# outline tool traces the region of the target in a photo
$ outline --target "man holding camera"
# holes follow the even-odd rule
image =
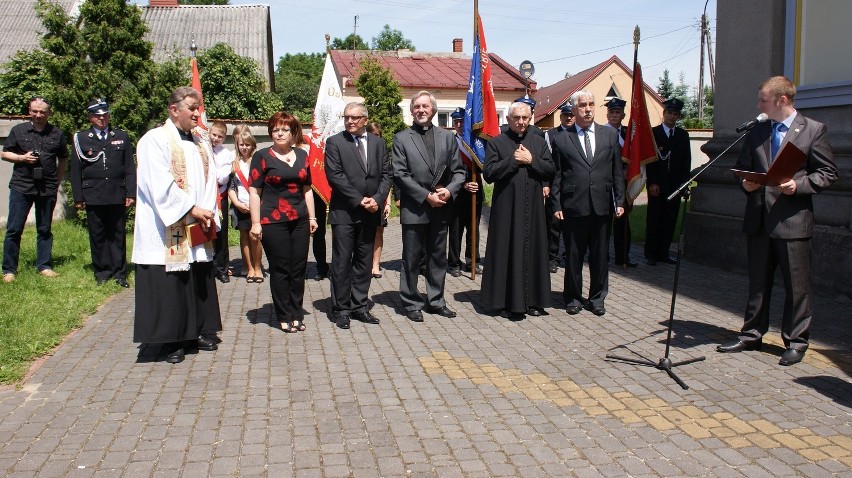
[[[37,229],[36,268],[43,277],[54,277],[58,275],[52,268],[52,217],[57,199],[57,192],[64,175],[69,154],[65,136],[60,129],[48,123],[51,112],[49,102],[41,97],[33,97],[29,103],[30,121],[17,125],[11,129],[3,148],[2,159],[14,164],[9,186],[9,211],[6,234],[4,239],[2,264],[3,282],[9,283],[15,281],[18,265],[21,237],[29,211],[35,204]]]

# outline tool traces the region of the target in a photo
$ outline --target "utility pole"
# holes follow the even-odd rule
[[[352,46],[352,50],[356,50],[357,29],[359,16],[355,14],[354,19],[354,26],[353,33]]]
[[[700,69],[699,78],[699,83],[697,97],[698,95],[698,117],[699,123],[703,128],[704,114],[704,74],[705,52],[705,45],[707,24],[706,11],[709,0],[706,0],[703,13],[701,19],[700,31],[701,39]]]

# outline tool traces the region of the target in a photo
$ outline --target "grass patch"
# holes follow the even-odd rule
[[[646,239],[646,227],[647,205],[635,205],[630,214],[631,241],[635,243],[644,243]],[[681,231],[683,210],[681,209],[678,214],[678,218],[673,237],[673,245],[676,245]],[[683,208],[683,204],[681,204],[681,208]]]
[[[61,275],[51,279],[40,276],[35,270],[35,227],[29,224],[24,231],[21,246],[19,268],[16,281],[10,284],[0,283],[0,383],[8,384],[21,380],[27,371],[31,361],[51,351],[72,330],[82,325],[84,317],[95,312],[98,306],[110,296],[122,290],[116,283],[110,282],[101,287],[96,286],[91,268],[88,231],[82,226],[70,220],[53,222],[54,241],[53,248],[54,270]],[[132,282],[132,270],[128,270],[128,279]],[[132,244],[132,237],[128,237],[128,250]],[[0,235],[5,235],[5,229],[0,229]]]

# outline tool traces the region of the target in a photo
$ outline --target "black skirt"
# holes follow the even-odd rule
[[[234,213],[235,220],[233,220],[234,228],[241,231],[246,230],[246,231],[251,229],[251,220],[250,213],[243,213],[235,208],[231,209]]]
[[[198,335],[215,333],[222,330],[222,324],[212,262],[198,262],[190,264],[190,271],[166,272],[164,265],[136,265],[135,286],[135,296],[136,300],[133,343],[171,343],[198,339]]]

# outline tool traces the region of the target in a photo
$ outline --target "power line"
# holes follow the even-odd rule
[[[601,49],[553,59],[533,62],[539,64],[548,63],[573,58],[610,50],[633,44],[633,41]],[[695,26],[691,24],[674,30],[645,38],[644,40],[655,38],[677,32]]]

